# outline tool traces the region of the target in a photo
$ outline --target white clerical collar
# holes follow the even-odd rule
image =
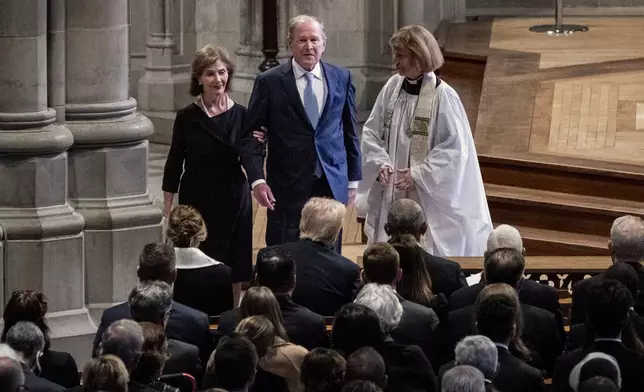
[[[222,264],[222,263],[218,261],[211,258],[197,248],[192,247],[188,248],[181,248],[175,247],[176,263],[176,268],[181,269],[194,269],[217,265]]]
[[[317,78],[317,79],[322,80],[322,70],[319,61],[314,68],[310,71],[305,70],[300,64],[295,61],[295,57],[291,59],[293,68],[294,76],[296,80],[303,76],[306,73],[310,73]]]

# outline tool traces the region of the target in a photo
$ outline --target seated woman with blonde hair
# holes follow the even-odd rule
[[[178,205],[173,209],[168,217],[166,233],[167,240],[175,247],[177,276],[174,286],[174,300],[212,316],[219,315],[225,311],[233,308],[233,283],[231,277],[231,268],[205,254],[198,248],[200,244],[207,236],[206,224],[200,214],[195,208],[185,205]]]

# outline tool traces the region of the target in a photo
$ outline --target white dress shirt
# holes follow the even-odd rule
[[[312,79],[314,95],[316,95],[320,117],[324,107],[324,106],[328,92],[321,66],[319,62],[316,65],[311,71],[307,71],[292,58],[292,66],[297,88],[302,104],[304,104],[304,91],[307,85],[307,80],[304,73],[310,72],[314,77]],[[348,188],[357,189],[359,181],[349,181]],[[258,184],[267,182],[263,179],[258,179],[252,183],[251,187],[254,188]]]

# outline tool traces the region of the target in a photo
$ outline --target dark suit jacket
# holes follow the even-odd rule
[[[217,316],[225,311],[233,308],[232,280],[231,279],[231,268],[222,263],[222,264],[213,265],[199,268],[177,268],[177,278],[174,285],[173,298],[178,301],[185,304],[190,307],[205,313],[209,316]]]
[[[554,392],[568,392],[572,391],[569,384],[569,376],[572,368],[584,358],[588,353],[595,352],[602,352],[612,356],[616,359],[620,368],[622,381],[621,392],[630,392],[641,391],[644,384],[644,355],[640,353],[626,349],[621,342],[605,341],[596,341],[588,349],[574,351],[561,356],[557,361],[555,367],[552,382]]]
[[[438,368],[440,364],[440,359],[438,353],[440,347],[438,330],[439,320],[435,312],[431,309],[404,299],[398,295],[398,297],[403,308],[401,319],[396,329],[391,332],[392,337],[396,343],[406,345],[416,345],[420,347],[427,358],[434,367]]]
[[[429,392],[438,391],[437,379],[434,371],[431,365],[419,347],[412,345],[403,345],[392,342],[386,342],[377,350],[384,359],[388,381],[385,392],[417,392],[424,391]]]
[[[41,366],[41,372],[37,375],[54,383],[62,386],[66,388],[71,388],[80,384],[79,370],[74,359],[69,353],[50,350],[46,350],[41,357],[39,361]]]
[[[497,346],[498,352],[498,360],[497,371],[492,379],[492,383],[498,392],[545,392],[545,386],[541,371],[528,365],[520,359],[513,356],[510,351],[502,347]],[[440,368],[439,373],[439,385],[444,373],[456,366],[455,362],[451,361]]]
[[[300,240],[289,244],[278,245],[284,250],[290,253],[296,263],[296,287],[292,295],[293,301],[323,316],[333,316],[342,305],[352,302],[355,298],[360,281],[360,270],[358,265],[331,249],[321,244],[308,240]]]
[[[559,326],[553,314],[543,309],[521,303],[523,315],[523,327],[522,338],[527,347],[532,351],[538,353],[530,364],[542,370],[551,371],[557,358],[562,353],[563,343],[559,333]],[[473,305],[450,311],[446,326],[442,329],[444,346],[442,350],[445,361],[454,360],[454,349],[459,340],[466,336],[475,334],[473,310]]]
[[[452,293],[460,288],[468,286],[463,272],[461,268],[460,264],[450,260],[429,254],[429,253],[423,250],[422,256],[431,279],[432,283],[432,291],[437,294],[441,293],[445,295],[448,299]]]
[[[197,380],[201,380],[202,370],[201,361],[199,355],[199,351],[197,347],[193,345],[173,339],[168,339],[167,353],[169,357],[165,364],[163,371],[163,374],[168,374],[187,373],[193,376]]]
[[[206,314],[186,306],[178,302],[173,301],[169,319],[166,328],[166,335],[168,339],[175,339],[192,344],[198,347],[202,364],[206,364],[210,355],[214,349],[214,339],[209,329],[209,322]],[[98,347],[102,339],[102,335],[106,328],[114,322],[123,319],[131,319],[130,309],[128,303],[123,303],[107,309],[103,313],[94,341],[93,355],[95,356]]]
[[[66,391],[66,388],[50,381],[46,379],[35,375],[25,364],[21,363],[25,379],[24,385],[28,388],[29,392],[59,392]]]
[[[319,347],[329,347],[329,339],[323,317],[296,303],[288,296],[278,294],[276,297],[279,303],[284,322],[284,327],[291,343],[302,346],[309,350]],[[217,333],[218,337],[224,336],[234,332],[240,316],[238,308],[222,313],[219,321]]]
[[[296,85],[291,59],[257,76],[249,103],[240,150],[240,155],[250,183],[264,178],[264,144],[252,137],[252,131],[259,130],[262,126],[267,128],[268,154],[266,168],[267,182],[279,204],[290,203],[301,204],[310,197],[316,162],[319,159],[335,199],[346,204],[348,196],[348,181],[361,181],[361,156],[355,116],[355,91],[349,71],[325,62],[320,62],[327,88],[326,100],[317,127],[313,128],[306,113]]]

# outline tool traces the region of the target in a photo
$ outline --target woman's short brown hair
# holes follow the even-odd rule
[[[90,391],[126,392],[129,381],[129,374],[123,362],[117,357],[113,355],[106,355],[93,359],[84,366],[82,374],[82,382],[84,390]]]
[[[444,63],[444,59],[439,45],[435,38],[428,30],[421,26],[415,25],[410,25],[402,28],[395,33],[390,39],[390,44],[393,54],[408,52],[423,73],[433,72],[440,68]]]
[[[228,80],[226,84],[225,91],[229,91],[231,86],[233,76],[235,72],[235,66],[226,50],[220,47],[208,44],[196,52],[192,64],[191,80],[189,92],[192,96],[197,96],[203,93],[203,86],[199,83],[199,79],[207,68],[211,67],[215,63],[220,60],[224,63],[228,72]]]
[[[186,205],[177,205],[171,212],[168,217],[166,236],[168,240],[173,246],[181,248],[191,247],[194,242],[200,242],[205,240],[207,236],[207,231],[205,223],[200,213],[193,207]]]

